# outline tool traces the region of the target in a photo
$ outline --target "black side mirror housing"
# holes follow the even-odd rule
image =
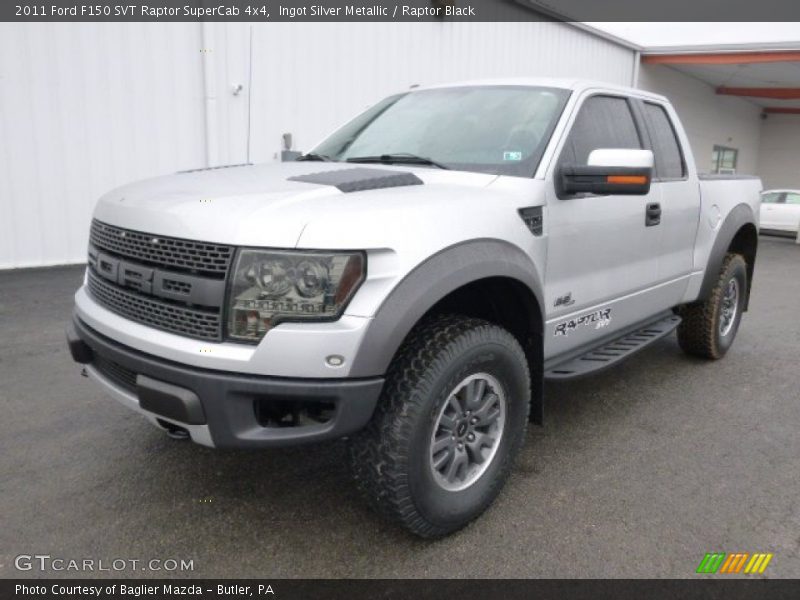
[[[563,165],[559,172],[560,193],[567,195],[583,193],[602,195],[645,195],[649,193],[653,169],[649,167],[580,166],[574,165]]]

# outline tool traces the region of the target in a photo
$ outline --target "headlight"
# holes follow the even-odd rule
[[[228,339],[254,342],[260,340],[269,329],[280,321],[318,321],[333,320],[340,317],[347,303],[365,277],[365,261],[362,253],[285,252],[265,250],[244,249],[239,251],[234,267],[232,281],[228,296]]]

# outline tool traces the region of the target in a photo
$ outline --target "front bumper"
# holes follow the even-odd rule
[[[185,366],[131,349],[96,332],[75,315],[67,330],[67,340],[74,360],[84,365],[89,375],[100,383],[111,395],[164,429],[184,429],[197,443],[217,447],[261,447],[290,445],[328,440],[352,434],[365,426],[371,417],[383,385],[383,378],[355,379],[301,379],[255,376]],[[263,415],[274,415],[277,409],[288,414],[309,410],[317,412],[320,407],[324,408],[325,421],[314,420],[303,423],[291,419],[278,422]]]

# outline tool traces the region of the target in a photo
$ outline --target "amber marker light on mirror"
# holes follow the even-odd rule
[[[642,185],[647,183],[648,179],[646,176],[630,175],[609,175],[607,178],[607,183],[614,184]]]

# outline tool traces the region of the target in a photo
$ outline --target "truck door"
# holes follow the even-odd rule
[[[660,303],[652,303],[657,296],[652,289],[658,282],[660,232],[653,208],[659,201],[658,191],[652,188],[648,195],[575,195],[559,198],[555,183],[562,164],[587,165],[589,154],[595,149],[645,149],[645,134],[634,118],[632,101],[626,97],[604,94],[586,96],[567,127],[568,133],[548,176],[554,185],[548,187],[548,255],[545,273],[545,311],[546,315],[545,354],[548,359],[600,341],[611,334],[637,323],[658,311]]]
[[[662,287],[661,297],[671,305],[679,304],[684,295],[693,267],[694,248],[700,217],[700,194],[697,181],[689,179],[686,161],[674,125],[674,119],[664,105],[649,101],[637,102],[649,140],[649,146],[653,152],[655,165],[652,185],[660,206],[660,223],[656,230],[658,241],[658,282]]]

